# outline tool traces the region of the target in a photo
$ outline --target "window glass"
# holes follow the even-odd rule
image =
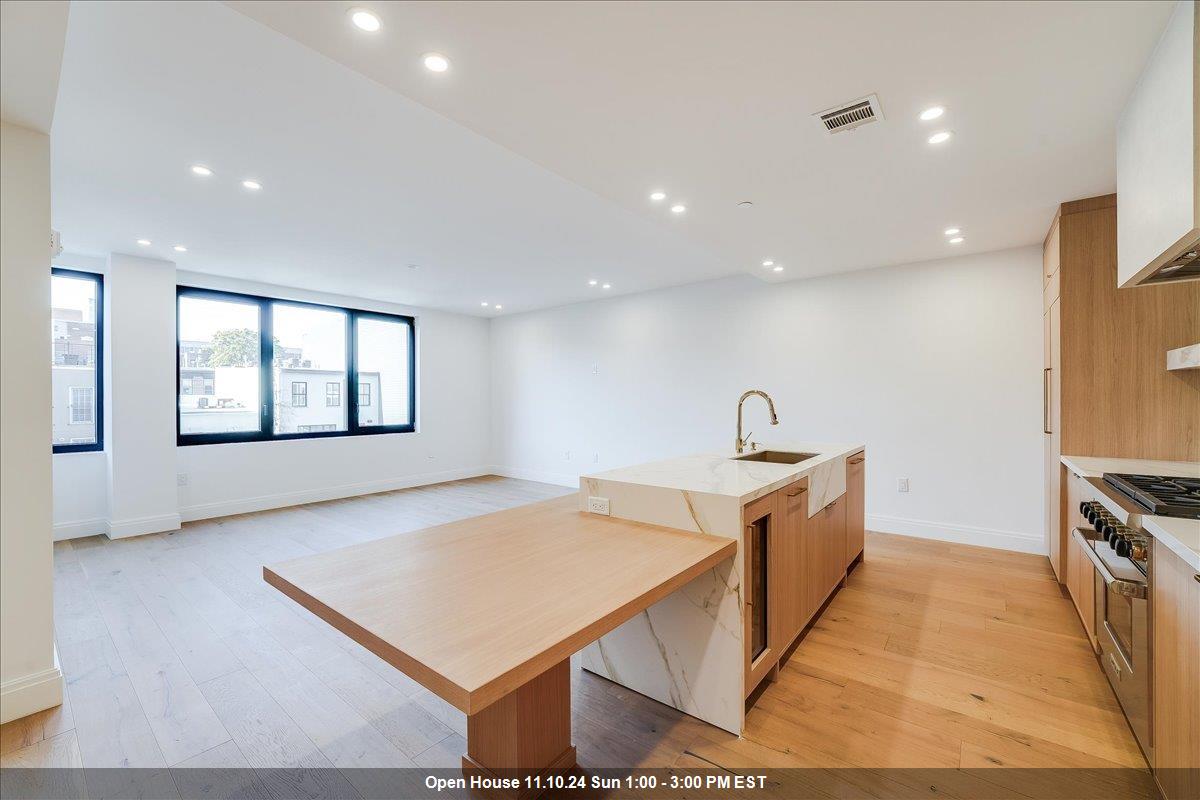
[[[359,427],[378,426],[409,425],[413,422],[410,399],[410,326],[407,322],[363,316],[356,319],[356,359],[360,398],[366,398],[369,402],[359,402],[357,419]]]
[[[193,296],[181,296],[178,305],[180,392],[180,434],[221,433],[257,431],[261,430],[260,315],[258,304]]]
[[[257,441],[308,436],[404,433],[415,429],[414,322],[410,317],[185,287],[178,288],[178,396],[180,445]],[[87,420],[89,394],[75,391],[63,402],[66,420]],[[99,424],[101,392],[95,389],[92,414]],[[357,351],[348,353],[352,340]]]
[[[340,431],[347,431],[347,417],[340,397],[347,378],[346,312],[340,310],[278,303],[272,304],[274,354],[273,375],[275,385],[290,387],[290,391],[284,392],[275,407],[274,418],[275,433],[282,434]],[[329,403],[329,385],[336,387],[338,400],[336,404]]]
[[[51,278],[51,298],[52,444],[61,451],[81,445],[93,450],[99,443],[97,400],[99,386],[97,369],[99,348],[100,278],[84,275],[53,274]]]

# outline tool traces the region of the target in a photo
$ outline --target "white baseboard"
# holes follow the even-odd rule
[[[53,527],[53,541],[61,541],[103,534],[107,533],[107,520],[103,518],[95,518],[69,522],[55,523]]]
[[[489,468],[490,474],[511,478],[558,485],[574,488],[579,488],[579,475],[574,475],[537,470],[494,465]]]
[[[8,722],[62,704],[64,684],[56,649],[53,653],[53,666],[47,669],[0,683],[0,724]]]
[[[866,518],[866,526],[869,530],[906,536],[958,543],[1042,555],[1046,554],[1045,542],[1041,535],[962,525],[950,525],[929,521],[908,519],[886,515],[868,514]]]
[[[486,466],[417,474],[384,480],[334,486],[301,491],[258,496],[182,507],[179,514],[183,521],[193,521],[253,512],[323,501],[370,494],[470,478],[493,474]]]
[[[116,539],[127,538],[152,533],[178,530],[181,525],[181,517],[178,513],[166,514],[116,520],[109,520],[107,524],[107,534],[110,539]]]

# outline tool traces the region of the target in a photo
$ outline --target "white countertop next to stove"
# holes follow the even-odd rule
[[[1156,460],[1062,455],[1061,460],[1066,467],[1082,477],[1100,478],[1105,472],[1131,474],[1200,477],[1200,462],[1180,462]]]
[[[1156,541],[1167,547],[1187,563],[1192,568],[1200,572],[1200,520],[1152,516],[1145,516],[1141,518],[1144,529],[1154,537]]]

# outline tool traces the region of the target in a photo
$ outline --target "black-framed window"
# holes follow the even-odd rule
[[[53,267],[51,276],[52,449],[54,453],[103,451],[103,275]]]
[[[177,330],[178,366],[177,442],[185,445],[410,432],[415,430],[415,325],[412,317],[182,286],[178,288]],[[325,404],[308,404],[308,384],[325,385]]]

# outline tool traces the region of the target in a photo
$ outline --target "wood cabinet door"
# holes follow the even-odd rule
[[[845,576],[846,528],[846,499],[844,495],[829,504],[808,520],[803,539],[803,570],[807,586],[804,618],[806,622],[816,613],[835,586]]]
[[[1060,515],[1063,466],[1060,461],[1061,449],[1060,425],[1061,421],[1061,302],[1055,301],[1044,316],[1043,424],[1046,494],[1045,525],[1049,556],[1054,573],[1060,582],[1066,583],[1065,561],[1069,550],[1065,546]]]
[[[824,556],[824,578],[825,592],[820,601],[823,602],[843,579],[846,573],[846,564],[845,555],[847,548],[847,494],[831,502],[825,509],[826,519],[823,524],[825,528],[826,548]]]
[[[774,573],[770,614],[775,626],[775,639],[782,654],[799,633],[807,621],[805,614],[807,589],[803,567],[803,543],[807,523],[808,495],[808,478],[777,491],[777,506],[780,520],[778,542],[773,558]]]
[[[804,591],[804,601],[801,611],[802,625],[806,625],[821,604],[824,598],[825,580],[825,556],[827,545],[825,533],[827,509],[822,509],[810,518],[806,519],[801,538],[801,568]]]
[[[1079,506],[1084,497],[1085,479],[1063,467],[1064,498],[1061,524],[1067,534],[1066,545],[1071,555],[1069,567],[1065,572],[1067,585],[1093,649],[1098,651],[1095,628],[1095,571],[1089,559],[1079,550],[1082,546],[1075,542],[1072,532],[1077,527],[1090,528],[1089,524],[1079,511]]]
[[[1078,613],[1093,649],[1096,650],[1095,622],[1095,582],[1096,578],[1095,569],[1087,556],[1081,549],[1086,546],[1075,541],[1072,535],[1070,545],[1076,552],[1074,581],[1075,591],[1074,597]]]
[[[1166,800],[1181,800],[1200,797],[1200,577],[1195,570],[1160,543],[1155,543],[1152,555],[1154,576],[1152,646],[1153,672],[1153,741],[1155,774]]]
[[[1044,291],[1048,289],[1051,278],[1058,272],[1060,263],[1060,221],[1057,215],[1044,243],[1043,254],[1043,277]]]
[[[863,551],[865,540],[865,452],[860,452],[849,457],[847,461],[846,518],[846,535],[845,564],[849,565]]]

